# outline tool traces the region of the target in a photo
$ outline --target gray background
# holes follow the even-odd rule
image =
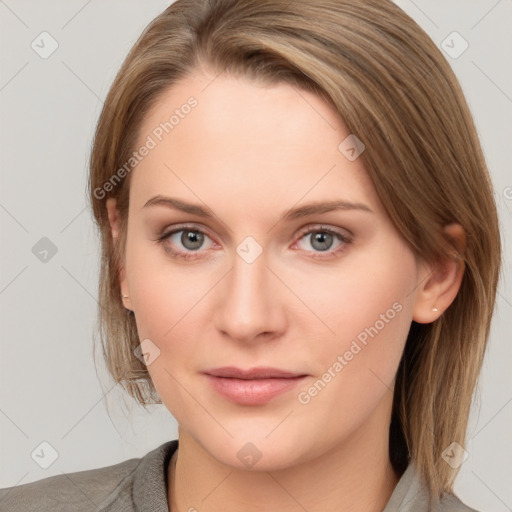
[[[146,24],[170,3],[162,0],[74,0],[70,1],[0,0],[1,44],[0,98],[1,112],[0,190],[1,256],[0,292],[1,324],[0,372],[0,487],[26,483],[56,474],[95,468],[142,456],[163,442],[177,437],[176,423],[163,405],[142,409],[108,379],[100,363],[97,375],[92,356],[92,332],[95,325],[98,245],[85,198],[87,163],[94,127],[109,86],[124,57]],[[455,1],[397,0],[398,4],[428,32],[438,46],[455,30],[469,43],[469,48],[457,58],[447,56],[461,82],[474,115],[495,186],[504,235],[511,233],[512,181],[510,165],[512,94],[511,52],[512,44],[512,2],[508,0],[461,0]],[[511,463],[512,459],[512,394],[510,330],[512,310],[512,296],[510,283],[511,255],[508,239],[504,238],[506,257],[491,338],[468,431],[468,458],[462,465],[455,489],[465,502],[483,511],[512,511]],[[59,44],[55,52],[44,60],[30,45],[37,44],[44,30]],[[59,455],[46,470],[39,466],[52,462],[52,449],[39,443],[48,442]],[[41,239],[46,236],[58,252],[41,253],[49,244]],[[47,38],[43,48],[48,51],[51,41]]]

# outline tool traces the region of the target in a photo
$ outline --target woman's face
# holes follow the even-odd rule
[[[152,380],[162,400],[184,431],[219,462],[236,467],[253,467],[267,470],[287,467],[351,445],[353,439],[370,434],[387,440],[394,379],[417,302],[417,286],[426,274],[385,213],[349,133],[330,106],[315,95],[284,84],[264,87],[242,78],[210,77],[197,73],[167,92],[143,121],[137,147],[147,146],[131,175],[129,216],[122,290],[129,298]],[[242,373],[235,379],[215,369],[230,367],[245,371],[270,367],[290,375]]]

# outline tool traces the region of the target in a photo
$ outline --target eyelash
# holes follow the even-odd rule
[[[333,229],[320,227],[308,227],[305,231],[301,232],[298,240],[301,240],[308,235],[312,233],[327,233],[336,237],[344,244],[334,250],[322,251],[317,251],[312,257],[315,259],[324,259],[336,255],[345,250],[346,246],[352,243],[352,238]],[[157,243],[162,244],[173,235],[185,231],[189,231],[202,234],[208,237],[207,233],[193,226],[184,225],[167,232],[164,232],[155,239],[154,239]],[[184,252],[176,250],[168,246],[164,246],[164,250],[174,257],[186,260],[196,259],[200,250],[194,251]]]

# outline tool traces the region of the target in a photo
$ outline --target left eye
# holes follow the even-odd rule
[[[326,252],[331,253],[335,252],[338,247],[344,243],[348,243],[351,241],[345,235],[329,229],[323,228],[314,228],[309,230],[301,236],[299,243],[301,241],[309,238],[309,243],[315,250],[315,252]],[[338,245],[333,249],[332,247],[336,240],[338,241]]]

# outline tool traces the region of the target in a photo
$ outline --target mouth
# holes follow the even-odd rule
[[[297,373],[274,368],[262,367],[247,369],[242,369],[234,367],[223,367],[209,370],[203,372],[209,383],[217,393],[231,401],[243,405],[261,405],[266,403],[281,394],[290,391],[302,382],[309,375],[301,373]]]

